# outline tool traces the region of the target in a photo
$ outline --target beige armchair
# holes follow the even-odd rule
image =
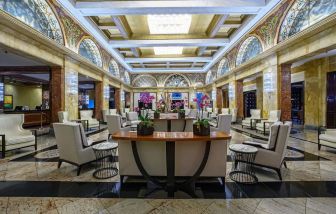
[[[235,123],[237,122],[237,108],[232,108],[230,109],[230,113],[232,116],[232,121],[230,122]]]
[[[222,108],[221,110],[221,114],[226,115],[230,114],[230,109],[228,108]]]
[[[256,119],[261,119],[261,110],[259,109],[251,109],[250,112],[251,116],[246,118],[242,121],[242,129],[245,125],[245,127],[254,128],[256,124]]]
[[[280,124],[282,122],[277,122],[271,126],[270,130],[270,134],[268,142],[257,140],[249,141],[245,141],[244,144],[252,145],[258,148],[258,151],[255,158],[254,164],[258,166],[266,167],[272,169],[276,171],[278,175],[280,180],[282,180],[281,169],[282,163],[287,169],[287,165],[284,161],[289,136],[291,128],[291,123]]]
[[[80,119],[87,120],[88,120],[88,128],[95,128],[100,126],[100,124],[98,120],[94,118],[93,117],[93,111],[91,110],[81,110],[80,113]]]
[[[66,111],[59,111],[58,114],[58,118],[60,123],[63,123],[70,122],[69,119],[68,112]]]
[[[77,175],[79,175],[81,170],[82,166],[95,160],[95,155],[93,150],[91,146],[92,142],[88,141],[85,134],[82,124],[74,123],[54,123],[53,126],[55,134],[57,147],[59,152],[58,168],[60,168],[62,162],[66,162],[74,165],[78,167],[77,171]]]
[[[122,119],[120,115],[107,115],[107,123],[109,135],[108,133],[108,139],[114,133],[120,131],[131,131],[131,130],[130,126],[124,126],[126,125],[122,123]]]
[[[33,146],[35,146],[35,151],[37,148],[37,144],[36,131],[34,131],[34,135],[31,130],[25,130],[22,126],[24,122],[24,115],[22,114],[3,114],[1,115],[0,116],[0,131],[1,145],[2,143],[1,148],[2,158],[5,158],[6,152],[7,151]]]
[[[229,115],[220,114],[219,116],[218,114],[217,122],[217,126],[215,127],[211,127],[211,131],[223,131],[227,133],[230,133],[230,129],[232,117],[232,115],[228,114]]]
[[[271,110],[269,116],[269,118],[264,120],[260,120],[260,122],[256,124],[256,130],[264,133],[265,136],[266,132],[269,132],[269,127],[274,123],[280,121],[281,111],[279,110]]]
[[[106,116],[109,115],[113,115],[117,114],[117,110],[115,109],[110,109],[106,110],[102,110],[102,114],[103,122],[106,123],[107,121]]]
[[[324,146],[332,148],[336,148],[336,129],[326,129],[322,127],[320,127],[318,133],[318,150],[320,150],[322,145],[323,146]]]
[[[126,113],[127,123],[131,125],[136,125],[140,123],[140,121],[138,117],[138,113],[136,112],[128,112]]]

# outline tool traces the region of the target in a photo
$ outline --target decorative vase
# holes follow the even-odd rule
[[[201,125],[197,126],[199,125],[193,124],[193,132],[195,135],[204,136],[209,136],[210,134],[210,126],[204,127],[206,126]]]
[[[137,134],[140,135],[144,136],[151,135],[152,135],[154,131],[154,127],[152,125],[151,127],[143,126],[139,124],[137,127]]]
[[[179,112],[179,117],[180,119],[184,119],[185,117],[185,112]]]
[[[159,119],[160,117],[160,113],[154,112],[154,117],[155,119]]]

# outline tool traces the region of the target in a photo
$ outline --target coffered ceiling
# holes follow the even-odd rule
[[[131,72],[137,73],[144,72],[207,72],[233,44],[247,32],[274,7],[282,0],[154,0],[145,1],[133,0],[129,1],[101,0],[58,0],[58,2],[70,12],[124,67]]]

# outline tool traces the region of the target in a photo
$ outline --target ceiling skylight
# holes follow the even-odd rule
[[[155,55],[177,55],[182,54],[183,48],[184,47],[154,47],[154,51]]]
[[[161,14],[159,15],[147,15],[147,19],[150,32],[150,34],[186,34],[190,31],[189,30],[191,23],[192,16],[189,14],[171,14],[167,15],[165,14]]]

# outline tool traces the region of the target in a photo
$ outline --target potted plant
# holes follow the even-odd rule
[[[156,119],[160,118],[160,110],[158,109],[157,108],[154,112],[154,118]]]
[[[179,118],[184,119],[185,117],[185,110],[184,109],[180,109],[179,112]]]
[[[209,97],[210,96],[204,95],[203,96],[199,98],[196,98],[192,101],[196,102],[199,109],[202,112],[201,115],[198,115],[197,120],[193,125],[193,133],[196,135],[205,136],[210,135],[210,127],[208,119],[206,119],[202,118],[204,110],[206,107],[210,106],[210,102]]]
[[[142,136],[148,135],[152,135],[154,131],[154,126],[153,121],[149,118],[148,111],[145,116],[140,115],[139,118],[141,122],[138,124],[137,129],[137,134],[140,135],[144,135]]]

